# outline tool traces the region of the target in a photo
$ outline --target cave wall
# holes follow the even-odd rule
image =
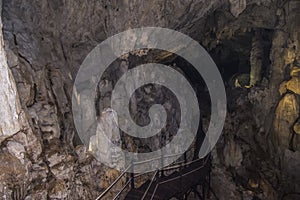
[[[246,130],[227,127],[224,131],[247,132],[237,137],[253,142],[253,134],[264,155],[269,155],[280,166],[298,167],[297,163],[293,162],[292,166],[287,163],[293,158],[298,158],[296,154],[299,149],[299,138],[297,126],[299,114],[299,85],[296,60],[300,60],[299,27],[297,10],[300,4],[296,1],[248,0],[173,1],[169,0],[141,1],[109,1],[33,0],[3,0],[2,14],[4,45],[8,66],[12,72],[15,83],[3,64],[8,86],[0,89],[12,87],[11,94],[7,93],[8,89],[4,89],[5,94],[18,97],[8,101],[17,106],[14,113],[25,112],[21,122],[14,121],[16,129],[11,126],[1,142],[2,159],[0,163],[16,163],[12,166],[23,166],[16,172],[2,170],[3,176],[0,186],[0,194],[7,199],[27,197],[33,199],[63,199],[93,199],[118,173],[113,171],[105,172],[105,167],[91,157],[81,145],[72,145],[76,132],[73,125],[71,109],[71,88],[81,63],[87,54],[99,43],[109,36],[129,28],[145,26],[156,26],[172,28],[187,34],[198,41],[209,51],[215,48],[221,43],[234,39],[240,32],[244,33],[257,29],[268,29],[274,31],[270,55],[271,65],[270,75],[266,77],[268,84],[251,88],[242,102],[251,102],[251,108],[237,108],[251,114],[244,119],[235,113],[227,120],[242,121],[248,126],[250,117],[255,128]],[[236,167],[242,165],[244,151],[229,133],[226,142],[231,145],[224,147],[225,152],[232,152],[238,159],[224,158],[225,166]],[[11,173],[17,173],[14,182],[5,175]],[[292,149],[297,152],[290,151],[292,137]],[[5,64],[5,55],[1,55]],[[6,112],[12,108],[3,108]],[[24,153],[23,158],[17,155]],[[5,117],[1,121],[9,119]],[[18,102],[19,94],[20,106]]]
[[[2,103],[1,105],[3,114],[0,119],[1,124],[0,133],[0,141],[4,140],[5,138],[10,136],[20,131],[21,127],[22,126],[20,121],[19,120],[19,116],[21,112],[21,106],[18,98],[16,98],[17,94],[16,84],[8,67],[6,56],[4,50],[2,31],[0,34],[1,39],[0,43],[1,47],[0,53],[1,51],[1,68],[0,70],[2,71],[0,79],[1,80],[0,85],[2,95],[0,100]],[[2,22],[0,26],[2,29]]]

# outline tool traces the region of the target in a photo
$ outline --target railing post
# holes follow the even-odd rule
[[[182,189],[180,189],[182,193],[183,184],[182,183],[182,172],[178,172],[180,173],[180,187]]]
[[[184,200],[188,200],[188,197],[187,192],[184,196]]]
[[[210,169],[209,172],[208,177],[208,181],[207,185],[208,183],[207,197],[210,198],[210,187],[211,177],[211,173],[210,175],[211,171]]]
[[[163,156],[163,152],[161,155],[161,177],[164,177],[164,172],[163,167],[164,162],[163,158],[164,160]]]
[[[135,188],[134,177],[134,163],[132,158],[131,160],[131,174],[130,172],[131,180],[131,188],[134,189]]]
[[[213,156],[209,155],[209,166],[208,181],[208,188],[207,195],[209,199],[210,197],[210,192],[211,178],[212,165],[211,161],[212,163],[212,157]]]

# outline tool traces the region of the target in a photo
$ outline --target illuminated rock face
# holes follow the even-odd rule
[[[300,95],[300,81],[299,77],[292,77],[286,84],[286,88],[296,94]]]
[[[6,56],[4,49],[3,37],[2,36],[2,30],[0,33],[0,91],[0,114],[1,112],[0,119],[0,142],[6,138],[18,132],[22,128],[21,119],[20,120],[21,114],[21,108],[20,103],[18,98],[18,94],[13,76],[12,75],[9,68],[8,68]],[[2,21],[0,21],[0,29],[2,29]]]
[[[278,105],[275,116],[274,125],[275,130],[277,134],[279,145],[283,146],[288,149],[290,138],[291,140],[291,134],[290,129],[298,117],[299,115],[299,103],[296,98],[297,97],[293,94],[286,94],[281,100]]]

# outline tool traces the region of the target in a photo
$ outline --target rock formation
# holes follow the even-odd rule
[[[74,127],[71,106],[71,99],[73,83],[79,68],[86,55],[98,44],[110,36],[130,28],[148,26],[167,27],[184,33],[196,40],[209,52],[219,68],[227,87],[228,101],[228,113],[223,135],[213,152],[214,159],[212,185],[219,199],[298,199],[300,190],[300,179],[299,168],[300,164],[299,104],[300,86],[299,82],[300,60],[300,2],[296,0],[214,0],[174,1],[168,0],[140,1],[108,1],[90,0],[86,1],[64,0],[1,0],[2,6],[0,41],[0,168],[0,198],[17,200],[26,199],[95,199],[116,177],[119,173],[106,167],[96,160],[81,143]],[[97,107],[100,113],[105,109],[114,83],[119,76],[120,71],[128,69],[128,64],[139,64],[132,55],[133,60],[123,59],[117,60],[112,67],[121,67],[107,75],[112,81],[102,80],[98,86],[106,89],[106,94],[99,94],[99,99],[103,100]],[[240,88],[230,87],[229,80],[234,74],[250,74],[250,88]],[[173,66],[184,61],[165,53],[153,58]],[[188,77],[195,86],[201,82],[188,65],[178,67]],[[200,105],[203,110],[204,130],[209,120],[209,102],[204,98]],[[159,90],[163,95],[163,88],[145,88],[141,93],[146,94],[152,89]],[[125,143],[142,147],[139,141],[129,140]],[[207,94],[203,86],[201,92]]]

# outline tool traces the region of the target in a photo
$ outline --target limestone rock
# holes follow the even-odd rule
[[[234,36],[236,30],[240,30],[240,26],[248,30],[252,30],[253,26],[272,31],[278,18],[273,15],[276,5],[268,5],[269,0],[230,0],[231,6],[231,11],[236,18],[232,17],[228,9],[229,5],[228,1],[212,0],[180,1],[157,0],[151,1],[101,1],[95,0],[85,1],[33,0],[29,1],[19,0],[3,0],[3,31],[6,42],[8,62],[14,76],[22,104],[28,111],[28,115],[33,131],[20,131],[18,125],[11,124],[11,119],[6,119],[6,115],[15,113],[4,113],[0,110],[10,132],[5,134],[4,139],[13,134],[7,152],[12,157],[2,159],[0,153],[0,161],[9,160],[8,166],[12,166],[15,170],[5,168],[1,163],[1,173],[14,173],[18,175],[21,170],[33,179],[30,186],[30,194],[24,199],[56,199],[60,198],[75,199],[95,199],[103,189],[99,184],[108,176],[107,184],[115,178],[118,174],[106,168],[94,159],[82,148],[66,148],[73,146],[71,138],[75,131],[72,126],[73,120],[71,115],[70,100],[73,83],[80,65],[88,52],[107,37],[129,28],[145,26],[169,27],[187,34],[199,41],[206,37],[207,33],[214,35],[222,35],[222,39],[209,38],[219,44],[223,38]],[[215,177],[216,183],[225,187],[218,189],[219,194],[226,193],[222,199],[239,199],[239,195],[233,183],[223,176],[221,171],[220,177]],[[281,82],[282,70],[277,66],[285,66],[273,61],[282,58],[281,54],[275,54],[271,57],[274,78]],[[33,163],[30,171],[25,168],[20,169],[23,149],[21,145],[25,148],[26,154]],[[288,31],[283,30],[284,37],[277,37],[275,32],[274,43],[276,51],[283,49]],[[230,165],[239,165],[241,158],[241,154],[233,152],[232,157],[236,155],[238,159],[233,162],[231,157],[227,160]],[[14,109],[17,93],[14,87],[12,92],[14,101],[2,102],[6,109],[10,103]],[[259,111],[266,110],[264,102],[271,98],[261,95]],[[109,94],[112,84],[117,80],[111,80],[104,85]],[[5,73],[5,84],[9,83],[12,79]],[[104,97],[104,104],[102,108],[109,102],[109,98]],[[132,144],[136,148],[136,142],[129,141],[125,144]],[[159,147],[159,141],[156,137],[155,148]],[[3,88],[1,84],[0,91],[13,88],[11,87]],[[256,6],[254,2],[263,4],[265,6]],[[2,128],[2,119],[0,115],[0,123]],[[223,30],[227,30],[225,34],[221,34]],[[8,199],[11,191],[7,191]],[[247,8],[246,3],[252,4]],[[163,90],[155,88],[158,92]],[[210,28],[217,30],[212,32]],[[209,22],[208,18],[214,19]],[[277,29],[282,30],[282,26]],[[277,92],[277,82],[275,82]]]
[[[120,174],[120,172],[114,169],[107,168],[105,171],[104,178],[102,182],[101,183],[101,187],[103,188],[107,188]],[[121,187],[122,189],[122,185],[126,182],[126,178],[124,176],[116,185],[113,189],[113,190],[109,192],[110,193],[105,196],[105,200],[113,199],[115,193],[116,194]]]
[[[286,49],[284,52],[284,59],[286,64],[292,64],[294,61],[296,56],[295,51],[292,50],[292,48],[290,49]]]
[[[235,74],[229,79],[229,83],[231,87],[239,88],[243,88],[248,85],[249,85],[250,78],[250,74]]]
[[[250,81],[249,85],[252,86],[253,86],[260,82],[262,78],[262,73],[264,53],[263,50],[264,50],[262,41],[262,37],[260,31],[255,31],[255,34],[252,40],[252,48],[250,54],[250,63],[251,67],[250,76]]]
[[[300,135],[299,134],[295,134],[293,139],[292,142],[292,147],[294,151],[296,151],[300,152]]]
[[[8,152],[1,150],[0,153],[0,190],[1,198],[4,199],[10,199],[14,196],[19,196],[23,197],[24,193],[27,188],[22,188],[23,193],[19,190],[20,186],[21,185],[29,179],[27,179],[28,171],[28,167],[21,163],[21,161],[14,156],[12,155]]]
[[[279,92],[281,96],[285,94],[287,91],[287,82],[285,81],[281,83],[279,87]]]
[[[233,139],[229,139],[229,140],[224,149],[225,165],[227,166],[236,167],[240,166],[243,160],[243,156],[241,148]]]
[[[19,64],[19,60],[18,57],[12,50],[7,47],[9,46],[6,42],[5,45],[4,45],[7,58],[7,63],[10,69],[11,68],[15,67]]]
[[[65,161],[66,157],[67,156],[63,153],[59,153],[61,152],[54,151],[52,155],[50,154],[45,154],[47,155],[47,159],[49,163],[49,167],[53,167],[53,166]]]
[[[11,141],[9,141],[7,145],[7,148],[10,153],[20,160],[23,165],[24,163],[24,155],[26,152],[24,146],[19,143]]]
[[[33,161],[37,161],[40,157],[42,153],[43,149],[41,139],[38,135],[35,135],[31,129],[28,129],[26,135],[22,132],[20,132],[14,136],[14,139],[18,142],[22,144],[25,148],[27,153]]]
[[[0,119],[0,142],[6,138],[16,133],[20,130],[22,126],[20,122],[19,114],[21,113],[21,109],[19,99],[17,98],[18,94],[15,83],[14,79],[8,67],[5,53],[3,45],[3,41],[2,32],[1,30],[0,33],[0,88],[0,114],[1,112]],[[2,31],[2,20],[0,22],[0,28]],[[2,7],[2,2],[1,5]],[[1,16],[0,19],[1,20]]]
[[[245,0],[229,0],[230,4],[230,10],[232,14],[236,17],[237,17],[245,10],[247,5],[247,1]]]
[[[277,192],[271,184],[266,180],[261,180],[261,181],[260,185],[263,192],[264,196],[271,200],[276,200],[278,199],[278,195]]]
[[[15,82],[16,80],[19,95],[22,97],[21,102],[21,103],[27,105],[25,106],[29,106],[33,104],[35,99],[34,100],[36,93],[35,95],[34,82],[34,78],[33,76],[34,72],[28,62],[22,58],[18,58],[18,64],[14,63],[15,61],[14,62],[10,64],[12,65],[14,64],[11,69],[14,76]],[[7,46],[7,49],[9,49],[9,53],[11,51]]]
[[[23,183],[24,184],[19,184],[13,187],[12,190],[11,198],[14,200],[17,199],[24,199],[27,193],[27,184]]]
[[[289,176],[292,177],[293,181],[298,185],[299,188],[300,184],[300,169],[299,171],[300,165],[300,153],[299,151],[295,152],[293,152],[287,149],[287,150],[284,151],[284,156],[282,165],[284,173]]]
[[[291,91],[295,93],[296,94],[300,95],[300,79],[297,77],[292,77],[286,84],[286,88]]]
[[[242,198],[238,191],[236,190],[236,186],[229,174],[223,169],[219,168],[215,168],[212,172],[211,183],[212,184],[211,186],[216,194],[217,197],[221,200],[226,200],[230,199],[235,200],[242,200]],[[221,186],[221,187],[218,186],[222,185]]]
[[[98,160],[104,163],[110,167],[118,167],[119,171],[125,168],[125,156],[121,148],[122,142],[120,136],[119,128],[118,123],[117,113],[111,109],[107,109],[107,110],[101,113],[100,121],[95,135],[90,138],[90,145],[89,149]]]
[[[68,196],[67,189],[66,185],[64,181],[59,179],[60,180],[56,180],[53,184],[52,182],[52,185],[50,189],[49,196],[51,199],[64,199]]]
[[[298,122],[294,124],[293,129],[294,130],[296,134],[300,135],[300,123]]]
[[[290,76],[293,77],[299,77],[300,69],[299,67],[293,67],[290,72]]]
[[[0,165],[1,169],[0,174],[0,179],[2,183],[5,179],[10,179],[12,174],[15,178],[20,177],[24,177],[26,172],[26,170],[23,164],[15,157],[10,154],[11,153],[1,151],[0,156]]]
[[[46,181],[47,175],[49,172],[47,164],[46,163],[45,164],[42,160],[32,165],[32,169],[33,171],[31,175],[33,180],[37,181],[41,181],[42,182]]]
[[[300,123],[299,118],[296,123],[293,126],[293,130],[295,134],[291,139],[292,140],[291,142],[291,146],[292,144],[291,148],[296,151],[300,151]]]
[[[28,179],[31,162],[24,156],[32,150],[30,137],[31,136],[31,129],[29,126],[25,113],[21,107],[21,105],[15,81],[8,66],[7,60],[3,45],[2,28],[2,17],[0,17],[0,73],[0,123],[0,144],[3,140],[7,139],[6,147],[1,148],[0,153],[0,184],[1,198],[8,199],[23,199],[27,190],[24,185],[30,178]],[[12,52],[8,52],[10,61],[9,64],[15,66],[17,63],[17,58]],[[37,151],[34,153],[39,157],[39,145],[37,145]],[[0,11],[2,11],[2,0],[0,3]],[[32,157],[33,161],[37,157]],[[24,133],[28,133],[28,136]],[[26,147],[30,147],[27,150]]]
[[[79,145],[77,146],[76,146],[75,150],[78,157],[78,162],[81,163],[85,162],[87,157],[87,150],[85,146],[83,145]]]
[[[274,127],[277,139],[280,145],[280,146],[285,147],[287,148],[289,144],[290,138],[291,136],[290,129],[298,117],[299,115],[299,103],[297,100],[296,96],[293,94],[286,94],[281,100],[278,105],[276,109],[274,123]]]
[[[34,194],[31,194],[26,197],[25,200],[39,199],[40,200],[47,200],[47,197],[48,193],[46,189],[38,189],[40,190],[36,190],[35,189]]]
[[[50,169],[54,176],[59,179],[63,179],[64,180],[74,176],[74,163],[68,162],[70,163],[63,163],[56,165]]]

